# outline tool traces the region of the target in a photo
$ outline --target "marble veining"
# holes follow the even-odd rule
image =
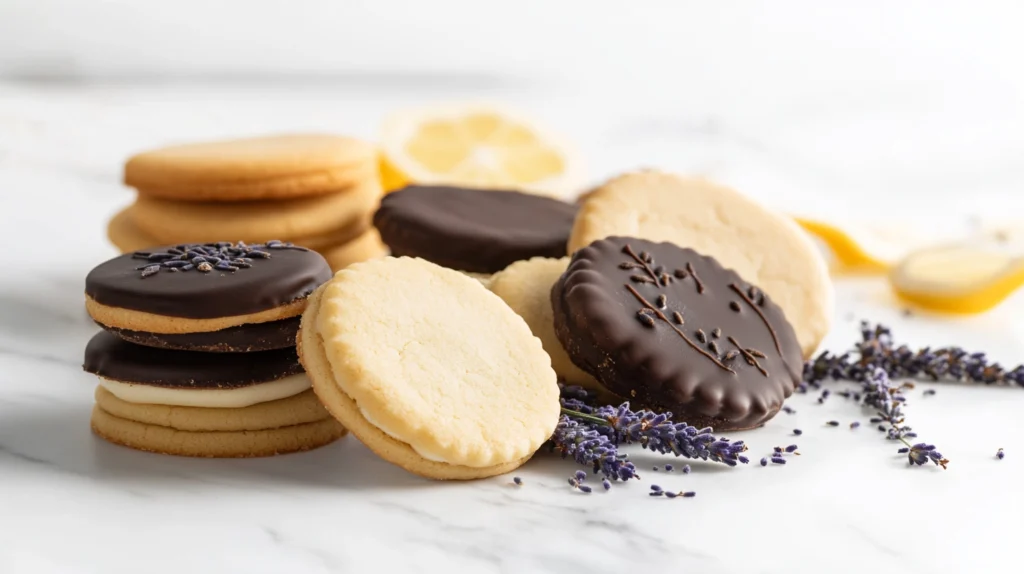
[[[139,453],[99,441],[87,430],[95,380],[80,369],[84,344],[96,329],[82,308],[83,277],[93,265],[115,254],[104,238],[104,221],[132,197],[119,183],[120,163],[132,151],[164,142],[267,131],[319,129],[372,137],[383,112],[416,99],[394,86],[255,90],[229,87],[38,86],[0,83],[0,243],[5,247],[0,268],[0,573],[234,572],[256,573],[441,572],[755,572],[759,573],[1016,571],[1024,498],[1018,494],[1024,470],[1024,390],[923,383],[908,394],[910,425],[952,460],[949,470],[910,467],[866,420],[872,415],[834,396],[820,406],[813,396],[796,396],[787,403],[798,413],[779,415],[761,429],[728,436],[749,442],[753,464],[734,469],[696,461],[691,474],[655,472],[651,467],[686,463],[631,450],[643,480],[632,483],[585,496],[565,484],[575,466],[545,451],[516,473],[525,483],[517,488],[508,476],[467,483],[434,483],[417,478],[378,459],[351,437],[310,453],[258,460],[196,460]],[[932,229],[938,238],[984,221],[1024,213],[1024,172],[1006,161],[1021,154],[1020,141],[993,133],[983,144],[968,122],[953,123],[943,143],[909,127],[906,98],[871,98],[854,107],[794,108],[777,115],[751,108],[698,113],[658,106],[636,111],[589,100],[565,87],[550,92],[534,88],[515,93],[512,103],[546,118],[579,143],[594,182],[625,168],[654,165],[715,176],[781,209],[803,208],[861,219],[885,219]],[[987,316],[953,319],[903,313],[882,280],[858,278],[839,280],[835,326],[824,346],[842,351],[855,339],[860,317],[891,324],[898,339],[916,345],[957,343],[1013,365],[1024,360],[1024,301],[1018,296]],[[799,443],[801,455],[782,467],[756,464],[773,446]],[[898,156],[881,153],[873,126],[899,131]],[[647,497],[649,485],[697,492],[696,498],[671,500]],[[953,161],[957,133],[966,134],[961,161]],[[497,98],[496,92],[480,87],[474,98]]]

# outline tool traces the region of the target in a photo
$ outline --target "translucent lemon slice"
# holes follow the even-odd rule
[[[1003,247],[995,245],[983,245],[958,244],[930,248],[913,252],[892,269],[889,278],[897,296],[927,309],[950,313],[971,314],[984,312],[998,305],[1024,283],[1024,259],[1009,252]]]
[[[927,244],[927,238],[904,224],[860,223],[847,222],[840,224],[818,219],[797,216],[795,220],[809,233],[823,244],[831,256],[831,267],[838,272],[866,274],[884,274],[897,262],[915,249]]]
[[[391,191],[411,183],[461,185],[480,188],[513,189],[565,199],[571,198],[578,192],[582,177],[582,164],[570,147],[550,132],[537,124],[505,110],[480,105],[449,105],[396,113],[386,119],[382,131],[381,176],[386,190]]]

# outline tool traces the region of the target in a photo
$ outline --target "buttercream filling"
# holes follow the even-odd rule
[[[210,408],[240,408],[291,397],[305,391],[312,386],[306,374],[297,374],[270,381],[243,387],[228,389],[193,389],[171,388],[117,381],[100,377],[98,383],[122,401],[131,403]]]

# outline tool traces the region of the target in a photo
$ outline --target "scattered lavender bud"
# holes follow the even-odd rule
[[[782,411],[788,414],[795,414],[796,412],[795,410],[788,406],[782,406]]]
[[[923,392],[924,397],[925,396],[932,396],[936,394],[936,390],[934,389],[928,389]]]
[[[737,459],[740,463],[745,464],[749,463],[749,458],[745,456],[741,455],[740,454],[737,458]]]
[[[905,454],[909,452],[911,448],[907,447],[902,447],[904,448],[900,448],[897,452],[900,454]]]
[[[519,486],[523,485],[523,482],[521,478],[517,476],[512,478],[515,485]]]
[[[687,498],[691,498],[696,496],[696,492],[694,491],[689,491],[682,493],[682,496]]]
[[[798,449],[798,445],[794,444],[793,444],[786,447],[785,450],[788,453],[795,453]]]
[[[570,477],[569,479],[568,477],[568,483],[571,487],[575,488],[579,485],[578,481],[574,478]]]
[[[578,487],[579,490],[583,492],[588,494],[592,492],[592,488],[588,485],[580,484]]]
[[[768,462],[768,461],[767,457],[764,457],[760,459],[760,465],[764,467],[765,466],[767,466]]]
[[[610,481],[606,478],[602,479],[602,485],[605,490],[610,490],[612,486]]]
[[[839,422],[834,420],[830,421],[829,421],[826,423],[828,426],[837,427],[839,426]]]
[[[852,421],[849,426],[851,429],[855,429],[859,427],[861,423],[858,421]]]
[[[676,497],[677,497],[677,493],[670,491],[665,491],[664,494],[666,498],[668,498],[672,499]]]
[[[650,487],[651,490],[657,492],[659,492],[663,490],[659,485],[653,484]]]
[[[688,474],[691,472],[691,468],[690,465],[686,464],[688,465],[684,465],[682,469],[683,474]]]
[[[649,496],[655,497],[664,495],[664,492],[660,491],[654,491],[649,493]]]
[[[1003,448],[999,448],[997,451],[996,456],[998,460],[1000,460],[1004,459],[1005,455],[1004,450]]]
[[[878,425],[877,429],[882,432],[884,432],[887,430],[885,426],[883,425]]]
[[[666,464],[665,466],[664,464],[664,470],[667,472],[672,472],[674,467],[670,464]]]
[[[657,472],[659,469],[659,467],[657,466],[653,466],[652,469],[653,471]]]
[[[786,464],[786,460],[779,456],[774,456],[771,458],[771,462],[775,464]]]
[[[582,483],[585,479],[586,479],[587,475],[584,471],[580,470],[577,470],[574,475],[574,476],[577,481]]]
[[[782,453],[784,448],[777,446],[773,448],[773,451],[776,453]]]
[[[793,429],[793,434],[797,436],[799,436],[803,434],[803,431],[799,429]]]

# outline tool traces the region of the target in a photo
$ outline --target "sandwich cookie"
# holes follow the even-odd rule
[[[418,259],[389,257],[354,265],[341,271],[313,295],[303,317],[298,346],[300,358],[323,405],[377,455],[415,474],[434,479],[474,479],[506,473],[520,466],[551,436],[559,416],[559,391],[549,358],[524,321],[480,283],[460,273]]]
[[[599,239],[611,236],[626,236],[673,243],[711,257],[765,291],[783,310],[796,333],[805,359],[811,356],[829,330],[833,313],[833,289],[825,260],[805,233],[788,217],[771,211],[731,189],[700,180],[654,171],[645,171],[620,176],[589,193],[583,202],[569,241],[569,251],[574,252]]]
[[[475,189],[440,186],[409,186],[384,197],[372,220],[393,255],[419,257],[444,267],[477,274],[491,274],[501,270],[516,261],[537,257],[559,258],[566,255],[566,245],[577,206],[557,200],[513,191],[486,191]]]
[[[608,237],[575,252],[568,268],[551,290],[555,333],[574,364],[592,375],[613,393],[657,410],[672,411],[678,419],[698,427],[710,426],[719,432],[757,427],[773,417],[800,381],[803,366],[799,342],[782,309],[763,291],[714,259],[669,243],[656,243],[634,238]]]
[[[492,276],[488,286],[490,290],[502,298],[509,307],[523,318],[550,357],[552,366],[559,378],[569,385],[577,385],[598,393],[609,394],[594,378],[574,365],[555,334],[551,298],[552,287],[567,268],[569,259],[532,258],[528,260],[516,262]],[[607,396],[609,403],[619,401]]]
[[[266,200],[226,203],[205,203],[181,201],[140,195],[131,208],[131,218],[139,229],[162,244],[214,241],[224,237],[234,237],[247,242],[257,242],[272,237],[293,241],[303,238],[330,238],[339,234],[355,237],[366,228],[370,215],[377,206],[382,192],[378,183],[374,181],[361,184],[339,193],[276,201]]]
[[[171,349],[217,352],[246,352],[293,347],[300,314],[305,308],[307,295],[331,277],[330,267],[319,253],[285,243],[272,241],[265,244],[247,245],[243,243],[184,244],[119,256],[94,268],[86,277],[86,309],[96,322],[116,335],[138,344]]]
[[[96,334],[86,347],[84,369],[100,378],[92,420],[93,431],[109,441],[141,450],[188,456],[231,457],[264,456],[314,448],[331,442],[344,434],[344,430],[317,402],[293,348],[252,354],[218,354],[164,350],[132,344],[104,331]]]
[[[371,144],[350,138],[326,135],[307,134],[251,138],[182,145],[149,151],[134,156],[125,164],[124,179],[126,185],[136,188],[142,196],[192,201],[240,201],[264,199],[283,199],[332,193],[369,180],[376,180],[377,157],[375,148]]]

